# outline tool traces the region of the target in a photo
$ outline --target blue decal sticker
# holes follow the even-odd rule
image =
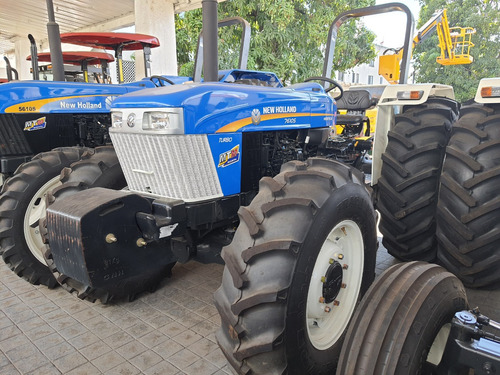
[[[240,146],[239,144],[235,146],[230,150],[219,155],[219,161],[218,168],[222,167],[223,168],[235,163],[239,161],[240,157]]]
[[[46,117],[42,117],[40,118],[35,120],[27,121],[25,123],[24,131],[32,131],[36,130],[45,129],[46,127]]]
[[[219,180],[224,196],[236,194],[240,192],[241,184],[241,164],[243,148],[242,147],[242,133],[225,133],[223,134],[211,134],[207,135],[212,155],[214,165],[216,169]]]

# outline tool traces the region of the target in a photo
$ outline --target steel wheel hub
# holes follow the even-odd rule
[[[355,222],[350,220],[344,220],[336,225],[328,235],[317,256],[309,285],[306,309],[306,321],[308,336],[313,346],[319,350],[326,350],[336,343],[346,329],[357,303],[363,277],[364,257],[364,245],[361,230]]]
[[[332,303],[338,295],[340,291],[342,285],[343,275],[342,266],[339,262],[335,261],[328,267],[326,272],[325,279],[323,286],[323,295],[326,304]]]

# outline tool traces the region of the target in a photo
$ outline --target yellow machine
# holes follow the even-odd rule
[[[471,40],[471,36],[477,31],[470,27],[449,27],[448,21],[446,13],[446,9],[435,11],[430,20],[419,29],[416,36],[413,40],[412,49],[418,44],[429,37],[435,29],[438,35],[441,54],[436,60],[440,65],[454,65],[469,64],[473,62],[473,57],[469,54],[470,48],[474,46]],[[404,49],[402,48],[398,50],[393,50],[395,54],[385,54],[379,57],[379,72],[390,84],[397,84],[399,80],[400,70],[400,64]]]

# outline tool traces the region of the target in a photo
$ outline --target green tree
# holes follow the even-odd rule
[[[337,15],[346,10],[373,5],[375,0],[228,0],[219,4],[219,19],[240,15],[250,23],[252,31],[248,68],[275,72],[283,81],[292,83],[301,81],[310,76],[321,75],[323,66],[325,46],[330,25]],[[371,61],[375,56],[373,45],[374,35],[358,23],[350,21],[340,27],[336,45],[333,70],[347,70],[359,64]],[[180,14],[176,18],[178,60],[181,75],[192,75],[196,44],[201,28],[201,9]],[[236,67],[239,48],[239,29],[220,30],[219,47],[219,64],[221,69]]]
[[[435,62],[440,53],[437,34],[417,46],[414,51],[416,74],[416,82],[433,82],[447,84],[453,86],[457,100],[466,101],[474,97],[480,78],[500,76],[500,64],[499,60],[500,42],[500,5],[499,1],[479,0],[461,0],[457,1],[445,0],[420,0],[422,7],[419,19],[419,25],[425,23],[437,9],[446,9],[450,26],[472,27],[476,29],[476,34],[471,38],[475,46],[471,48],[470,53],[474,59],[472,64],[465,65],[443,66]]]

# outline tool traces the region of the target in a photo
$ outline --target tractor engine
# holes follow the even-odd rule
[[[111,124],[110,114],[79,114],[73,116],[76,135],[81,146],[90,147],[95,147],[111,143],[108,130]]]
[[[327,149],[324,151],[326,155],[323,155],[353,166],[359,169],[363,163],[364,157],[372,148],[373,144],[373,137],[356,137],[352,135],[334,135],[328,140]]]

